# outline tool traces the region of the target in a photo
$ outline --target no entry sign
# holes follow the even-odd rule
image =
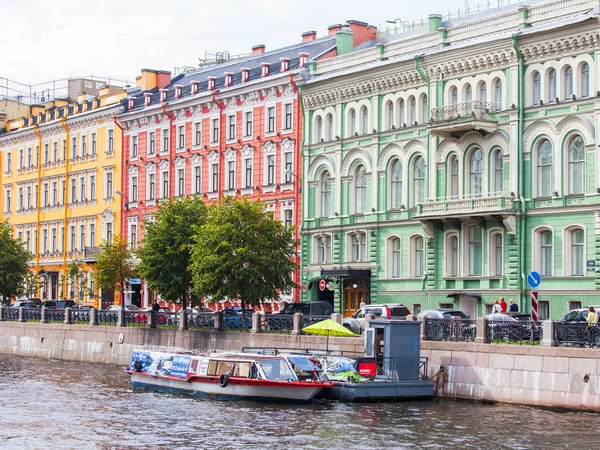
[[[320,291],[324,291],[326,287],[326,283],[324,279],[321,279],[319,283],[319,287]]]

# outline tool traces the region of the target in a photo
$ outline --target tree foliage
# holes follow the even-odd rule
[[[24,249],[21,240],[13,238],[12,228],[7,221],[0,222],[0,294],[7,298],[22,295],[25,288],[25,280],[28,274],[29,263],[33,257],[31,253]]]
[[[134,275],[133,264],[133,254],[129,248],[126,240],[118,235],[114,235],[112,242],[104,241],[97,258],[95,276],[98,287],[107,290],[120,290],[123,295],[126,280],[130,278]]]
[[[190,197],[160,204],[154,221],[145,221],[145,235],[142,246],[136,251],[140,261],[137,270],[151,289],[159,294],[161,298],[181,302],[184,308],[190,303],[189,297],[192,280],[191,274],[188,269],[191,258],[191,246],[196,229],[205,222],[207,214],[207,208],[200,197]]]
[[[205,297],[215,301],[221,299],[239,299],[243,304],[259,305],[262,300],[277,299],[280,292],[284,292],[296,286],[291,277],[297,265],[292,259],[296,249],[292,227],[287,227],[273,218],[272,213],[265,212],[261,203],[227,197],[220,202],[211,204],[206,222],[199,227],[192,250],[192,262],[190,266],[193,283],[193,292],[200,297]]]

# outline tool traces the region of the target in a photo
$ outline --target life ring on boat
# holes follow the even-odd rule
[[[138,360],[135,360],[133,364],[133,368],[134,372],[141,372],[142,368],[142,361]]]
[[[229,384],[229,375],[225,373],[223,374],[221,374],[219,381],[220,386],[224,388],[225,387]]]

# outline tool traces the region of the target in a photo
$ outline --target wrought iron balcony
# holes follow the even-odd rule
[[[98,261],[97,260],[97,256],[100,252],[100,247],[98,246],[94,246],[92,247],[85,247],[84,252],[84,260],[88,262]]]
[[[431,109],[431,115],[428,126],[431,134],[447,137],[459,135],[472,130],[476,130],[491,133],[497,129],[498,116],[495,112],[496,108],[496,104],[492,103],[476,101],[469,102],[446,106]]]
[[[474,214],[479,215],[486,215],[499,214],[509,212],[513,212],[513,203],[514,199],[511,197],[491,194],[493,195],[486,197],[465,197],[432,201],[429,201],[419,204],[418,213],[416,217],[423,218],[440,218],[465,215],[469,216]]]

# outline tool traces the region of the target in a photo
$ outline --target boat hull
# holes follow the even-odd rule
[[[256,400],[265,400],[281,402],[304,403],[310,402],[326,385],[328,387],[332,384],[317,383],[313,385],[309,383],[285,382],[273,382],[262,380],[237,380],[231,377],[227,386],[221,387],[218,378],[196,377],[188,380],[156,376],[142,373],[130,372],[133,389],[149,389],[161,392],[184,394],[196,397],[209,397],[224,400],[239,400],[243,399]]]
[[[377,380],[375,381],[351,382],[339,382],[330,388],[326,389],[322,392],[321,397],[336,400],[350,402],[375,401],[389,401],[413,399],[426,398],[430,398],[434,396],[434,382],[429,380],[411,380],[409,381]]]

